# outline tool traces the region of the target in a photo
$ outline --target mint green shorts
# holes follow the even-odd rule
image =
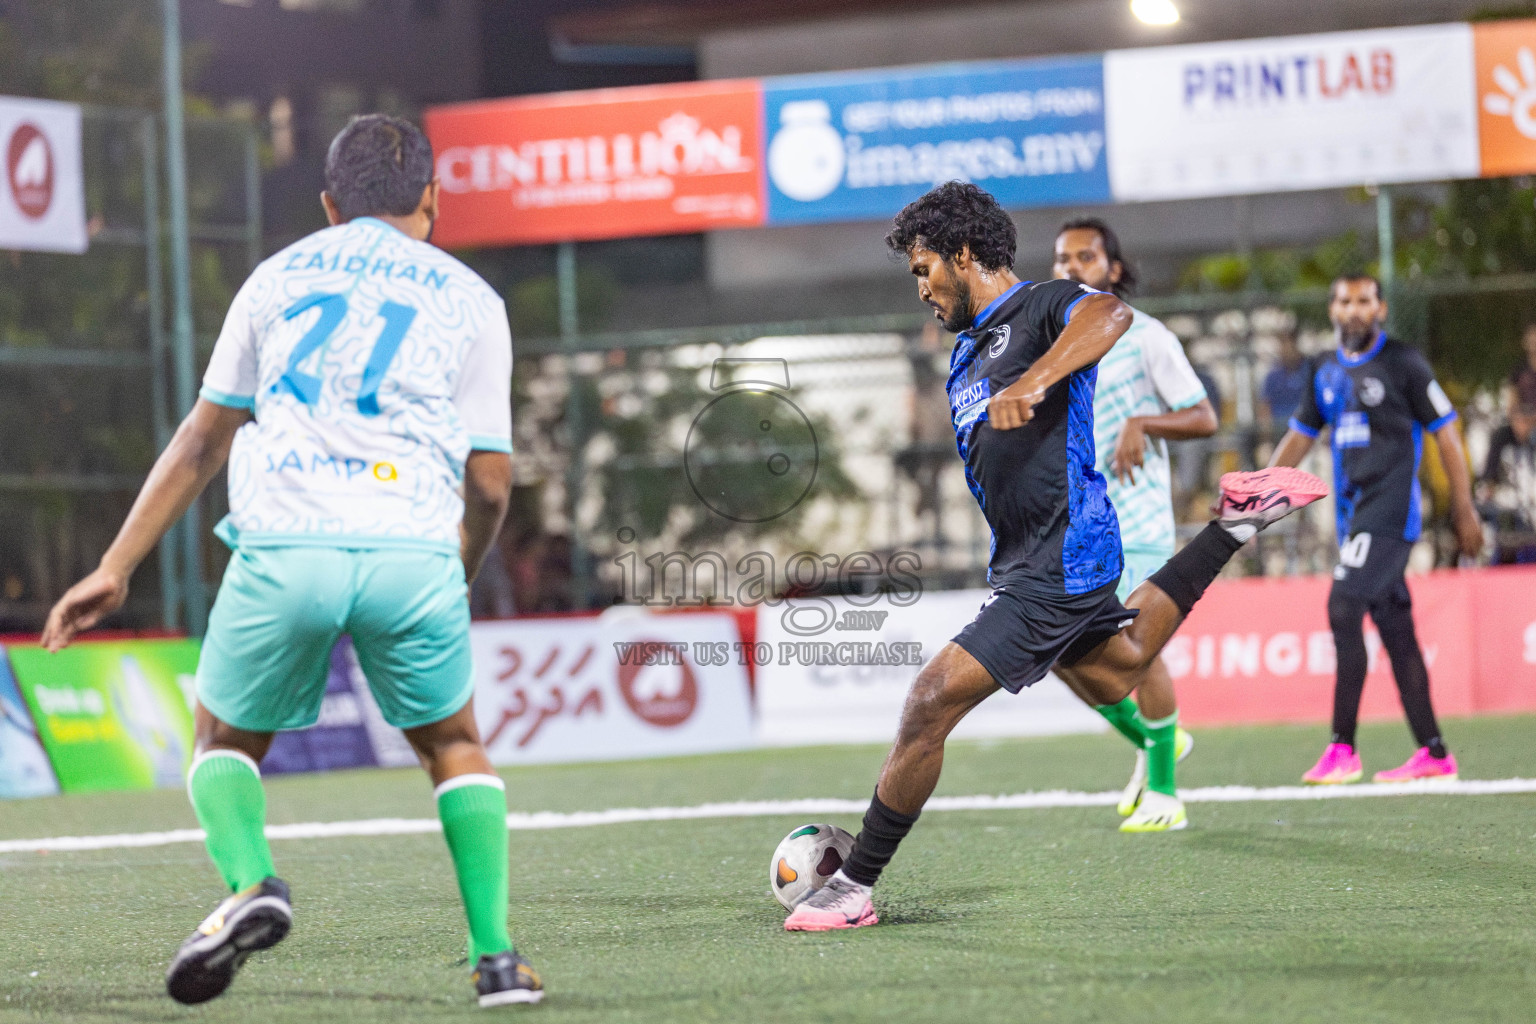
[[[1174,555],[1172,550],[1154,552],[1145,550],[1125,550],[1123,554],[1124,568],[1117,592],[1118,599],[1124,602],[1133,590],[1164,565]]]
[[[307,727],[318,721],[333,647],[340,636],[349,633],[363,671],[386,722],[403,730],[440,721],[462,709],[473,693],[466,580],[458,555],[407,549],[349,549],[297,546],[239,549],[234,553],[211,611],[197,672],[198,701],[221,721],[246,731],[269,732]]]

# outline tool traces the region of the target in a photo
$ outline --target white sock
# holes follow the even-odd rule
[[[862,890],[866,894],[872,892],[872,887],[855,881],[845,874],[843,870],[839,869],[833,876],[833,880],[839,880],[846,885]]]
[[[1258,527],[1251,523],[1238,523],[1230,524],[1222,523],[1221,525],[1240,545],[1255,537],[1258,531]]]

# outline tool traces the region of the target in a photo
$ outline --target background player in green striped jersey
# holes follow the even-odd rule
[[[1098,469],[1108,479],[1108,493],[1119,519],[1124,553],[1124,570],[1118,591],[1122,599],[1174,555],[1175,534],[1167,440],[1206,437],[1218,430],[1217,415],[1177,338],[1158,320],[1134,308],[1133,324],[1099,363],[1094,405],[1094,429]],[[1122,831],[1163,831],[1172,826],[1173,817],[1142,802],[1148,789],[1176,799],[1175,764],[1189,751],[1193,738],[1177,726],[1178,711],[1171,676],[1159,657],[1135,695],[1113,705],[1094,706],[1137,750],[1133,774],[1117,809],[1126,819]],[[1065,223],[1055,241],[1054,274],[1124,298],[1132,292],[1136,279],[1112,229],[1100,219],[1088,218]]]

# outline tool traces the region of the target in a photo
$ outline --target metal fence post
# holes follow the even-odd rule
[[[185,131],[182,95],[181,48],[178,0],[162,0],[164,40],[163,77],[173,308],[172,358],[175,371],[175,402],[177,418],[187,416],[195,403],[195,355],[190,283],[189,222],[185,154]],[[201,636],[206,626],[207,602],[201,559],[201,502],[193,501],[182,522],[183,586],[186,626],[191,635]]]
[[[248,269],[253,272],[262,260],[263,236],[258,130],[254,123],[247,127],[245,134],[245,160],[246,240]]]
[[[154,116],[145,116],[141,123],[146,264],[146,292],[149,324],[151,396],[151,411],[156,450],[163,453],[170,439],[166,381],[166,348],[164,328],[163,266],[160,245],[159,166]],[[158,552],[162,605],[162,627],[174,631],[180,625],[181,591],[179,572],[178,525],[173,525],[159,545]]]
[[[1382,297],[1388,304],[1388,328],[1398,321],[1394,308],[1395,290],[1395,244],[1393,199],[1388,186],[1379,186],[1376,195],[1376,204],[1379,262],[1378,275],[1382,291]]]
[[[567,497],[571,527],[571,599],[573,607],[582,608],[591,589],[588,551],[582,541],[578,521],[579,497],[585,474],[582,453],[588,430],[585,406],[578,384],[576,360],[580,347],[578,311],[576,243],[567,241],[559,244],[557,250],[557,283],[560,333],[566,355],[568,376],[567,415],[571,454],[566,480]]]

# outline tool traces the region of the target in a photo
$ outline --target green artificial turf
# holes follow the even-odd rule
[[[1119,836],[1112,808],[929,813],[912,833],[876,894],[883,924],[856,932],[789,936],[766,885],[770,851],[799,819],[774,817],[652,823],[512,833],[514,939],[546,977],[545,1004],[493,1013],[552,1021],[1054,1021],[1285,1022],[1516,1021],[1536,1018],[1535,796],[1421,796],[1364,800],[1191,805],[1191,829],[1168,836]],[[253,1022],[487,1020],[470,1000],[457,895],[440,835],[276,841],[273,852],[295,895],[296,928],[278,949],[253,959],[227,995],[203,1008],[180,1008],[164,997],[161,976],[172,950],[219,898],[217,877],[196,844],[80,853],[0,854],[0,1022]],[[870,747],[781,750],[660,761],[505,770],[514,810],[583,810],[726,800],[868,795],[883,751]],[[1130,761],[1122,740],[1104,736],[951,745],[941,794],[1117,788]],[[419,773],[377,771],[270,780],[272,822],[432,816],[430,789]],[[61,797],[0,805],[0,839],[194,827],[180,792]],[[1202,730],[1181,785],[1293,784],[1323,746],[1320,728]],[[1467,779],[1536,775],[1536,717],[1446,723]],[[1399,763],[1410,750],[1401,724],[1362,730],[1368,771]]]

